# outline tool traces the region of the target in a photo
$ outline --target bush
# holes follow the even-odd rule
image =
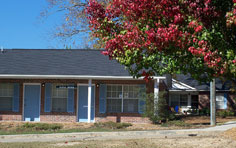
[[[217,112],[217,116],[224,118],[226,118],[228,116],[234,116],[234,112],[232,111],[222,110],[224,111],[219,111]]]
[[[228,114],[224,111],[221,111],[217,112],[217,115],[223,118],[225,118],[227,115]]]
[[[158,101],[155,105],[154,102],[154,95],[152,94],[147,95],[146,98],[146,110],[144,116],[148,117],[154,124],[161,123],[173,120],[177,119],[176,118],[175,114],[172,112],[171,112],[170,108],[167,103],[165,95],[165,93],[159,93]],[[155,110],[154,107],[155,108],[157,108],[156,112]],[[155,106],[156,104],[156,107]]]
[[[183,127],[187,127],[191,125],[184,122],[185,121],[177,120],[172,120],[174,121],[170,121],[166,123],[165,123],[161,125],[165,127],[172,126],[176,126]]]
[[[210,109],[208,108],[204,108],[200,110],[199,111],[199,115],[204,116],[210,116]]]
[[[160,94],[158,100],[157,106],[157,110],[158,116],[160,120],[168,121],[169,120],[174,120],[175,118],[175,116],[173,112],[171,112],[169,105],[167,103],[164,92],[163,94]]]
[[[130,123],[117,123],[113,122],[109,121],[111,122],[98,123],[94,123],[94,126],[98,128],[102,128],[113,129],[124,129],[130,126],[132,126],[132,124]]]
[[[42,130],[55,130],[53,131],[58,130],[63,128],[63,125],[59,124],[54,124],[40,123],[25,123],[22,127],[27,129]]]
[[[199,109],[195,108],[190,108],[192,109],[187,110],[187,114],[188,113],[192,115],[196,115],[199,114]]]
[[[228,111],[228,116],[235,116],[235,112],[233,111]]]

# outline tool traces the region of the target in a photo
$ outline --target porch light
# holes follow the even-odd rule
[[[101,84],[97,83],[96,85],[97,89],[100,85]]]

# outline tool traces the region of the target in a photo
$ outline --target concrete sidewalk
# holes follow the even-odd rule
[[[200,137],[205,136],[213,136],[218,134],[219,133],[235,127],[236,127],[236,122],[227,122],[226,124],[219,126],[212,127],[203,129],[195,129],[173,130],[165,130],[143,131],[134,131],[112,132],[90,132],[72,133],[68,133],[46,134],[41,134],[19,135],[1,135],[0,138],[0,142],[50,142],[65,141],[69,141],[90,140],[105,140],[126,139],[130,139],[151,138],[176,138],[181,137],[196,136]]]

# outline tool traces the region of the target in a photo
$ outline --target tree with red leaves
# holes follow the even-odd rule
[[[106,6],[94,0],[90,0],[86,11],[89,19],[91,31],[95,37],[101,40],[106,51],[103,53],[116,60],[127,67],[132,75],[138,77],[143,76],[147,79],[154,75],[183,73],[185,74],[190,73],[194,79],[205,81],[209,81],[216,77],[220,77],[235,81],[236,75],[236,0],[146,0],[110,0]]]

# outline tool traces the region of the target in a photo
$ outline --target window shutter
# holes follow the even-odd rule
[[[147,99],[143,96],[145,96],[144,93],[146,94],[146,88],[145,90],[146,86],[147,85],[143,84],[141,85],[140,86],[141,89],[140,92],[139,107],[139,113],[142,114],[145,112],[145,108],[146,100],[144,99]]]
[[[67,107],[67,112],[73,113],[74,111],[74,84],[69,84],[68,92]]]
[[[226,92],[224,95],[224,109],[227,109],[227,102],[228,94]]]
[[[106,84],[101,84],[99,90],[99,113],[106,113],[106,100],[107,86]]]
[[[52,84],[50,83],[46,83],[45,86],[45,103],[44,108],[45,112],[51,112],[51,103],[52,89]]]
[[[19,90],[20,92],[19,87],[19,83],[14,83],[14,88],[13,103],[13,109],[12,107],[13,112],[19,112]]]

